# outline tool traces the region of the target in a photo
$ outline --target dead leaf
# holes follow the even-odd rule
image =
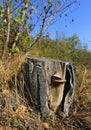
[[[49,124],[45,122],[42,122],[42,125],[43,129],[49,129]]]
[[[27,108],[26,106],[22,105],[20,105],[17,109],[15,113],[19,115],[22,119],[23,118],[26,112]]]
[[[61,130],[67,130],[65,129],[63,124],[60,124]]]

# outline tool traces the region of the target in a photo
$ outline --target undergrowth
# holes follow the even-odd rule
[[[4,60],[5,61],[0,60],[0,130],[3,129],[3,130],[12,128],[12,130],[41,130],[45,129],[54,130],[90,130],[91,128],[91,70],[86,68],[84,65],[78,65],[76,66],[77,80],[76,93],[74,98],[73,109],[72,113],[67,117],[66,118],[56,117],[45,122],[42,121],[39,113],[34,113],[33,109],[29,106],[24,96],[24,85],[23,68],[23,64],[25,60],[26,55],[20,54],[19,55],[13,56],[8,56],[8,58]]]

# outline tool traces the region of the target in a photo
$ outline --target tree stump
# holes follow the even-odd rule
[[[44,58],[28,57],[27,56],[24,66],[24,71],[25,83],[25,87],[26,95],[30,103],[30,105],[32,101],[34,106],[35,106],[36,110],[41,112],[43,116],[50,115],[54,113],[58,113],[62,111],[63,114],[64,112],[64,116],[68,116],[69,113],[71,109],[71,107],[73,103],[73,99],[75,92],[76,79],[75,74],[75,69],[73,64],[66,62],[65,62],[58,60],[53,60]],[[31,99],[33,100],[30,100]]]

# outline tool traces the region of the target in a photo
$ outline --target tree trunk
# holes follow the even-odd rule
[[[7,20],[8,24],[7,22],[8,27],[7,32],[7,36],[6,41],[4,47],[2,58],[3,60],[5,58],[8,47],[9,40],[10,34],[10,0],[7,0],[7,18],[8,16]]]
[[[75,91],[75,78],[76,80],[75,73],[74,65],[67,62],[63,62],[59,60],[53,60],[42,58],[27,57],[24,65],[24,69],[25,85],[25,89],[27,97],[31,105],[32,101],[33,103],[36,108],[36,110],[41,112],[43,116],[50,115],[56,113],[56,114],[61,113],[61,110],[64,114],[64,116],[68,116],[69,113],[73,102],[73,99]]]

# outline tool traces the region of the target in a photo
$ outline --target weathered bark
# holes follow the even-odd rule
[[[64,112],[64,116],[68,116],[70,110],[73,102],[73,99],[75,91],[75,70],[73,65],[67,62],[63,62],[58,60],[53,60],[42,58],[27,57],[25,63],[24,68],[25,86],[25,90],[27,94],[27,96],[29,100],[31,99],[33,100],[29,102],[33,102],[36,107],[36,110],[41,112],[44,116],[48,114],[49,115],[53,113],[59,113],[60,111]],[[29,97],[30,95],[30,99]]]

